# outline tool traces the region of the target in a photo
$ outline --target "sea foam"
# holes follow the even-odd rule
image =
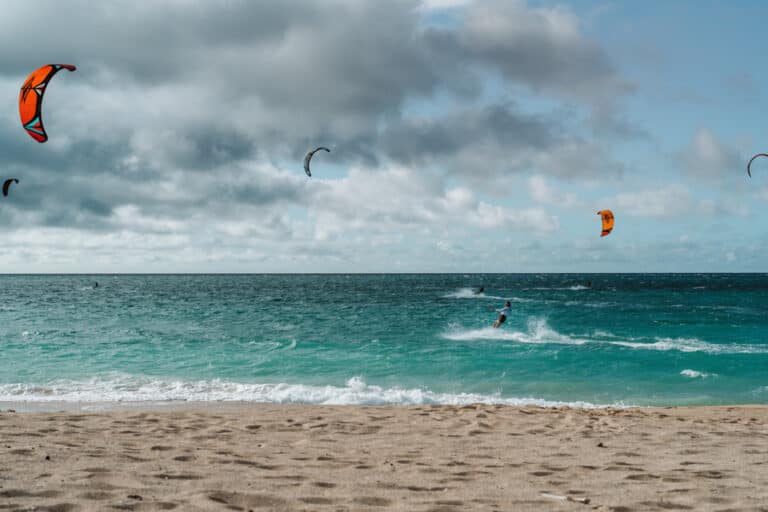
[[[0,384],[0,402],[96,402],[235,401],[329,405],[464,405],[474,403],[552,407],[568,406],[581,408],[624,407],[622,403],[600,405],[582,401],[564,402],[525,397],[521,398],[503,397],[497,394],[457,393],[438,393],[427,389],[394,387],[390,388],[367,384],[362,377],[356,376],[347,380],[344,386],[319,386],[291,383],[238,383],[219,379],[209,380],[187,381],[135,376],[120,374],[79,381],[59,380],[46,385],[34,384]]]
[[[483,292],[476,294],[477,290],[472,288],[461,288],[453,292],[443,295],[442,298],[467,299],[484,299],[507,300],[507,298],[499,296],[493,295],[488,295]]]
[[[640,342],[611,341],[610,344],[636,349],[666,351],[695,352],[702,352],[712,354],[763,354],[768,353],[768,346],[764,345],[738,344],[717,344],[711,343],[695,338],[655,338],[655,341],[650,343]]]
[[[708,373],[690,369],[684,369],[679,374],[691,378],[703,378],[716,377],[719,375],[712,373]]]
[[[621,337],[605,331],[599,330],[590,335],[563,334],[550,327],[545,318],[530,318],[527,323],[528,330],[525,332],[516,330],[503,326],[499,328],[488,327],[476,329],[461,329],[455,327],[451,330],[442,334],[443,338],[456,341],[490,340],[511,341],[529,344],[560,344],[575,345],[594,344],[611,345],[640,350],[672,351],[689,352],[701,352],[713,354],[768,354],[768,345],[752,344],[719,344],[711,343],[695,338],[679,338],[659,337],[646,341],[642,338],[630,337]]]
[[[589,340],[574,337],[562,334],[549,327],[545,318],[533,318],[528,320],[528,332],[516,331],[505,328],[496,328],[490,327],[466,330],[455,329],[442,335],[445,339],[458,341],[489,340],[505,340],[533,344],[544,344],[549,343],[579,345],[589,342]]]

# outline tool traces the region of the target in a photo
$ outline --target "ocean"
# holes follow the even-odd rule
[[[290,403],[390,405],[486,403],[583,406],[717,405],[768,403],[768,274],[424,274],[252,275],[0,275],[0,402],[74,402],[243,401]],[[491,327],[505,299],[512,302],[512,315],[498,330]]]

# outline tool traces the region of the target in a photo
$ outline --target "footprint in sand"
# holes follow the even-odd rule
[[[90,500],[101,501],[108,500],[114,497],[113,493],[105,492],[87,492],[79,495],[78,497],[86,500]]]
[[[374,506],[385,507],[391,505],[392,501],[388,499],[380,497],[371,497],[366,496],[354,498],[353,502],[357,504],[368,506]]]
[[[216,491],[207,493],[208,499],[212,501],[233,507],[240,507],[240,509],[256,508],[285,507],[286,501],[278,497],[266,494],[231,493],[222,491]]]
[[[196,480],[204,478],[199,475],[187,473],[172,474],[166,473],[161,473],[153,475],[155,478],[167,480]]]
[[[688,505],[671,502],[665,501],[645,501],[640,504],[650,507],[666,509],[673,510],[691,510],[694,508]]]
[[[72,512],[77,510],[81,507],[70,503],[61,503],[48,506],[39,507],[35,507],[33,510],[41,512]]]
[[[110,473],[111,471],[110,469],[101,467],[88,467],[90,468],[85,468],[79,471],[89,472],[87,473],[96,474]]]
[[[710,470],[705,471],[699,471],[693,472],[697,477],[711,479],[721,479],[725,477],[724,473],[718,471]]]
[[[37,493],[19,489],[7,489],[9,490],[0,491],[0,497],[11,498],[53,498],[61,495],[62,493],[54,490],[44,491]]]
[[[331,504],[335,501],[329,498],[321,497],[302,497],[297,499],[305,503],[317,505],[326,505]]]
[[[639,474],[629,475],[624,478],[628,480],[639,481],[646,481],[655,479],[659,479],[660,477],[655,475],[643,473]]]
[[[253,461],[246,460],[236,459],[237,460],[227,461],[236,464],[243,465],[260,469],[267,470],[274,470],[279,469],[283,466],[275,465],[265,464]]]
[[[270,475],[266,475],[261,478],[267,479],[278,480],[284,480],[303,481],[307,479],[307,477],[300,475],[282,475],[276,476]]]

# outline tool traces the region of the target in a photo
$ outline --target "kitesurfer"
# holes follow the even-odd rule
[[[484,288],[485,287],[481,286],[475,291],[475,295],[479,295],[483,293],[484,292]]]
[[[504,323],[511,312],[511,302],[507,300],[505,303],[504,308],[500,310],[494,310],[499,313],[499,317],[493,325],[494,328],[498,328],[502,324]]]

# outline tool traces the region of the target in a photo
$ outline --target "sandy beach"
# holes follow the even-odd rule
[[[98,412],[0,412],[0,510],[76,511],[85,510],[376,510],[440,511],[489,510],[768,510],[768,406],[588,410],[478,405],[462,406],[386,407],[240,404],[194,405],[178,407]]]

